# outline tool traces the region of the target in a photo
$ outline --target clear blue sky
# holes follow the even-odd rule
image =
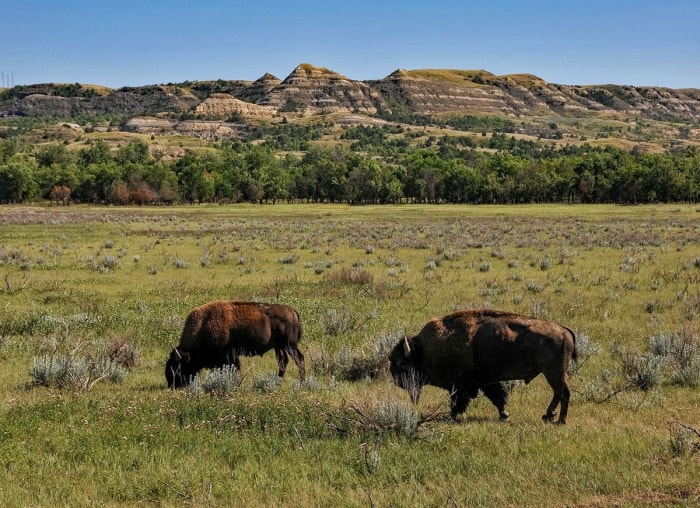
[[[23,0],[2,2],[0,6],[0,65],[5,85],[53,82],[100,84],[114,88],[190,80],[231,79],[255,80],[268,71],[283,80],[300,62],[325,67],[356,80],[381,79],[398,68],[484,69],[497,74],[530,73],[556,84],[605,84],[700,88],[700,0],[429,0],[295,0]]]

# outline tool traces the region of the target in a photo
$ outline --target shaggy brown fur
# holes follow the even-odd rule
[[[295,309],[285,305],[235,301],[215,301],[203,305],[192,310],[186,320],[179,344],[172,352],[166,364],[165,375],[169,387],[181,387],[189,384],[191,378],[203,368],[215,368],[230,364],[240,370],[240,355],[249,356],[262,355],[271,349],[275,350],[279,368],[278,376],[283,377],[290,355],[298,367],[301,381],[305,380],[305,368],[304,357],[298,348],[301,337],[301,327],[299,315]]]
[[[501,419],[508,419],[508,414],[505,410],[508,396],[502,381],[523,380],[528,383],[540,373],[544,374],[555,394],[543,417],[544,421],[553,421],[555,408],[561,404],[561,412],[558,423],[566,423],[570,393],[567,380],[567,370],[571,360],[576,360],[575,335],[570,329],[556,323],[539,319],[495,310],[480,309],[459,311],[432,320],[426,324],[417,336],[402,338],[390,355],[390,369],[397,386],[408,390],[414,403],[418,401],[422,386],[427,384],[443,388],[450,392],[453,418],[465,411],[469,402],[481,389],[498,409]]]

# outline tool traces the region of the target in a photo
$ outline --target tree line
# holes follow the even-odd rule
[[[319,127],[279,126],[253,131],[254,141],[219,141],[204,151],[189,150],[177,160],[167,160],[139,139],[112,150],[105,141],[88,139],[83,147],[70,150],[63,142],[45,145],[22,144],[17,138],[0,139],[0,203],[16,203],[40,200],[118,205],[133,204],[139,205],[214,202],[331,202],[361,204],[380,203],[534,203],[557,202],[612,203],[694,202],[700,197],[700,150],[693,148],[657,154],[628,152],[614,147],[568,146],[562,148],[525,141],[500,133],[479,140],[466,136],[429,137],[415,144],[416,133],[407,133],[397,126],[347,128],[341,136],[342,142],[332,146],[316,144],[322,133]]]

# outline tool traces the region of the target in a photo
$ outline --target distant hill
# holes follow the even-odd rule
[[[229,80],[201,81],[111,89],[94,85],[74,84],[40,84],[14,87],[0,92],[0,117],[68,118],[119,117],[121,129],[149,133],[178,132],[206,138],[215,130],[217,136],[236,135],[235,124],[266,121],[296,121],[313,115],[326,115],[334,121],[350,115],[356,123],[378,118],[393,121],[415,121],[417,117],[443,118],[458,115],[485,115],[512,119],[518,122],[532,124],[534,120],[592,118],[628,122],[631,128],[639,121],[673,122],[691,126],[683,130],[686,134],[700,123],[700,89],[677,89],[615,85],[568,85],[549,83],[534,75],[522,74],[498,76],[484,70],[451,70],[447,69],[397,70],[381,80],[362,81],[354,80],[331,70],[301,63],[284,80],[267,73],[255,81]],[[530,125],[529,134],[535,133],[539,127]],[[222,131],[221,122],[232,124]],[[206,122],[220,122],[215,128]]]

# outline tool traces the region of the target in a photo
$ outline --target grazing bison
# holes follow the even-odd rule
[[[480,388],[498,409],[500,418],[507,421],[509,414],[505,411],[508,395],[501,381],[522,380],[528,383],[542,372],[555,393],[542,420],[549,422],[553,421],[557,405],[562,404],[558,423],[565,424],[571,395],[567,382],[567,370],[571,360],[576,360],[575,336],[570,329],[553,322],[500,311],[482,309],[458,311],[432,320],[425,325],[418,335],[401,339],[390,354],[390,370],[396,385],[409,391],[413,403],[417,403],[422,387],[427,384],[449,390],[451,399],[451,412],[453,419],[465,411],[471,398],[476,397]]]
[[[283,378],[289,359],[290,354],[298,368],[301,381],[305,380],[305,368],[304,357],[298,348],[301,337],[301,327],[299,315],[295,309],[285,305],[235,301],[216,301],[194,308],[187,317],[178,347],[173,349],[166,363],[165,372],[168,387],[178,388],[189,384],[192,377],[203,368],[216,368],[229,364],[240,370],[240,355],[250,356],[261,355],[274,348],[279,367],[279,376]]]

